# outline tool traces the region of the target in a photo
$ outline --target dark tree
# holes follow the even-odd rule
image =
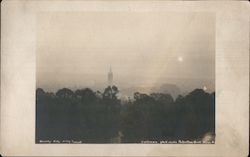
[[[103,93],[99,91],[95,92],[88,88],[83,89],[79,89],[74,92],[70,89],[64,88],[57,91],[56,94],[46,92],[41,88],[37,88],[36,93],[36,143],[40,140],[80,140],[86,143],[110,143],[114,142],[137,143],[147,140],[154,140],[158,141],[163,140],[193,140],[200,139],[207,133],[215,134],[215,93],[210,94],[201,89],[196,89],[185,96],[180,95],[174,100],[171,95],[167,94],[159,93],[144,94],[138,92],[134,93],[134,99],[130,99],[121,106],[121,101],[118,97],[119,89],[115,86],[110,86],[105,89]],[[120,138],[123,141],[116,140]]]
[[[61,98],[73,98],[74,94],[74,92],[67,88],[62,88],[64,89],[61,89],[56,92],[56,96],[60,97]]]

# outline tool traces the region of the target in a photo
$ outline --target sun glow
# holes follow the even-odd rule
[[[178,62],[183,62],[183,59],[180,55],[178,58]]]

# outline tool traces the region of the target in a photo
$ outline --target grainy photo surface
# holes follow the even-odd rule
[[[42,12],[37,15],[36,26],[36,136],[36,143],[71,143],[75,144],[94,143],[132,143],[155,144],[215,144],[215,13],[207,12],[128,12],[122,11],[118,12],[92,11],[89,12]]]

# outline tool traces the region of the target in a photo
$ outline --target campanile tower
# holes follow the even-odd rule
[[[108,86],[112,86],[113,84],[113,74],[111,66],[110,67],[108,74]]]

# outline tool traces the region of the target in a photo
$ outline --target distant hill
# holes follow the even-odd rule
[[[160,86],[155,87],[149,86],[142,86],[126,88],[120,89],[121,96],[122,95],[123,95],[133,98],[133,94],[136,92],[145,93],[145,94],[154,93],[160,93],[171,94],[174,99],[180,94],[181,94],[181,91],[178,86],[177,86],[173,84],[165,83],[167,84],[164,84]]]
[[[152,92],[162,93],[169,94],[175,99],[177,96],[181,94],[181,91],[177,85],[173,84],[165,83],[167,84],[164,84],[158,87],[153,88],[151,91]]]

